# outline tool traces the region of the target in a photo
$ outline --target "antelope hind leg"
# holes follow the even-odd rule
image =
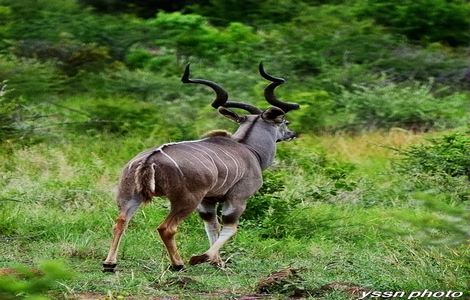
[[[172,204],[170,213],[164,221],[157,229],[162,240],[166,248],[172,264],[171,269],[178,271],[184,269],[184,263],[179,254],[177,248],[175,240],[175,234],[176,234],[178,225],[190,214],[195,210],[197,204],[195,205],[183,205],[182,206],[180,202],[179,205],[174,205]]]
[[[103,272],[114,272],[117,264],[117,254],[120,242],[123,234],[126,229],[128,224],[130,220],[141,203],[142,202],[134,198],[122,204],[121,205],[120,213],[113,228],[113,237],[111,245],[106,259],[103,263]]]

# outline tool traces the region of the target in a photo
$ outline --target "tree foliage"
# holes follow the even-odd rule
[[[468,4],[460,1],[411,1],[357,0],[352,2],[334,1],[222,1],[216,0],[163,2],[122,1],[28,0],[22,1],[0,0],[0,80],[8,80],[10,89],[9,98],[39,105],[47,98],[87,93],[104,98],[111,96],[125,96],[158,103],[174,101],[189,96],[180,87],[178,78],[186,62],[197,63],[201,75],[220,82],[236,96],[264,105],[260,93],[265,83],[257,74],[256,65],[263,60],[271,73],[288,76],[288,83],[278,90],[280,95],[301,103],[304,109],[291,117],[305,130],[328,131],[399,127],[421,130],[459,126],[465,123],[468,106],[469,61],[466,48],[461,46],[468,32],[457,28],[466,28]],[[456,17],[446,26],[442,25],[451,15]],[[415,40],[424,41],[420,46]]]
[[[361,3],[360,14],[367,17],[372,16],[379,24],[383,24],[389,27],[392,31],[404,34],[411,39],[424,42],[445,42],[452,46],[461,45],[467,45],[470,38],[470,2],[463,0],[410,0],[400,1],[378,0],[368,0]]]

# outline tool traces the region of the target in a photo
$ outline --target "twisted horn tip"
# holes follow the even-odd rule
[[[278,77],[273,76],[267,73],[264,68],[263,62],[260,62],[259,65],[259,72],[262,77],[273,82],[280,83],[284,83],[285,81],[285,79]]]
[[[189,74],[190,76],[190,64],[189,62],[186,66],[182,77],[181,80],[184,83],[190,83]]]

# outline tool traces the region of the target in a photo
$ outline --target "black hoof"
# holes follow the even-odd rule
[[[103,270],[101,271],[106,272],[114,273],[115,271],[115,269],[117,265],[116,263],[112,264],[108,263],[103,263],[102,266],[103,266]]]
[[[169,268],[170,271],[179,272],[179,271],[183,271],[185,268],[185,266],[183,265],[171,265]]]
[[[207,254],[203,254],[201,255],[196,255],[192,257],[191,258],[189,264],[191,265],[195,265],[210,261],[209,260],[209,256]]]

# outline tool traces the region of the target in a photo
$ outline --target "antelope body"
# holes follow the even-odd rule
[[[167,249],[173,269],[179,270],[184,267],[183,261],[178,253],[174,237],[178,226],[188,215],[197,210],[204,223],[210,246],[206,252],[192,257],[188,263],[193,264],[207,262],[223,266],[219,253],[220,248],[236,233],[238,220],[245,209],[247,199],[255,193],[262,185],[262,171],[271,165],[275,154],[276,142],[295,138],[295,133],[289,130],[284,116],[287,111],[298,108],[297,104],[282,102],[275,97],[273,92],[275,87],[284,82],[281,78],[274,77],[266,73],[260,63],[260,75],[273,82],[265,89],[265,96],[268,102],[275,106],[263,111],[247,103],[228,101],[228,95],[220,86],[211,81],[200,79],[189,79],[189,64],[186,68],[182,81],[186,83],[197,83],[209,86],[218,94],[212,105],[223,115],[240,124],[238,129],[233,135],[219,132],[200,140],[165,144],[159,147],[145,151],[139,154],[126,165],[122,173],[117,197],[117,201],[120,212],[113,230],[113,240],[107,257],[103,265],[105,271],[114,271],[117,260],[117,251],[121,237],[129,221],[140,204],[148,202],[155,196],[165,196],[171,203],[170,213],[157,229]],[[226,107],[240,108],[249,111],[250,115],[240,116]],[[222,206],[222,230],[217,218],[216,209],[219,202]]]

